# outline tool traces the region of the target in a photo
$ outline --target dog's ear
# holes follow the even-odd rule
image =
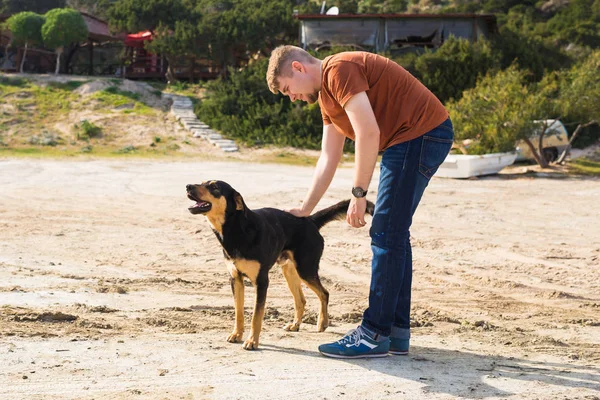
[[[236,210],[244,211],[245,209],[245,205],[242,196],[237,192],[234,193],[234,198],[236,205]]]

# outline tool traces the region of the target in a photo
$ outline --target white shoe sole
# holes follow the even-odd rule
[[[384,353],[368,354],[364,355],[348,356],[333,354],[326,353],[320,352],[323,356],[329,357],[331,358],[346,359],[350,359],[371,358],[380,358],[388,356],[388,353]]]

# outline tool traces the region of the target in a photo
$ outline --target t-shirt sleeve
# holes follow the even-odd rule
[[[365,72],[361,66],[352,62],[339,62],[331,67],[327,79],[329,88],[336,101],[343,107],[356,94],[367,91],[369,88],[368,81]]]

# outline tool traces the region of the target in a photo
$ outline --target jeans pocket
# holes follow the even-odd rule
[[[428,179],[431,179],[448,154],[452,146],[453,139],[443,138],[425,135],[423,138],[419,164],[419,172]]]

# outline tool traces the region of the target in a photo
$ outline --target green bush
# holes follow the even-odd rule
[[[531,80],[540,81],[546,72],[558,70],[569,66],[571,62],[570,58],[562,51],[558,48],[549,46],[538,39],[518,33],[509,29],[503,29],[501,33],[492,39],[493,51],[498,52],[500,56],[500,69],[508,68],[511,64],[516,63],[520,69],[528,70],[532,72]]]
[[[491,43],[483,39],[473,44],[465,39],[458,39],[451,36],[437,51],[429,51],[416,59],[414,69],[417,77],[426,86],[443,102],[452,99],[458,99],[462,96],[462,92],[475,86],[478,77],[486,74],[489,70],[500,67],[500,55],[492,49]]]
[[[240,71],[231,71],[228,80],[221,79],[207,84],[206,98],[196,106],[195,111],[200,119],[220,131],[226,136],[237,139],[245,144],[250,146],[270,144],[316,149],[320,148],[320,141],[322,133],[322,119],[319,105],[293,104],[288,97],[271,93],[267,86],[265,77],[269,59],[262,59]]]
[[[102,128],[87,120],[82,120],[80,125],[74,125],[77,130],[76,136],[78,140],[89,140],[90,138],[97,137],[101,134]]]
[[[495,73],[489,73],[478,82],[477,86],[464,92],[463,97],[458,101],[450,102],[447,106],[455,128],[455,140],[460,147],[467,138],[473,142],[467,148],[469,154],[481,154],[513,151],[518,140],[529,136],[535,131],[536,125],[534,121],[545,104],[541,104],[543,96],[537,96],[524,84],[527,72],[519,69],[514,65],[505,70]]]

